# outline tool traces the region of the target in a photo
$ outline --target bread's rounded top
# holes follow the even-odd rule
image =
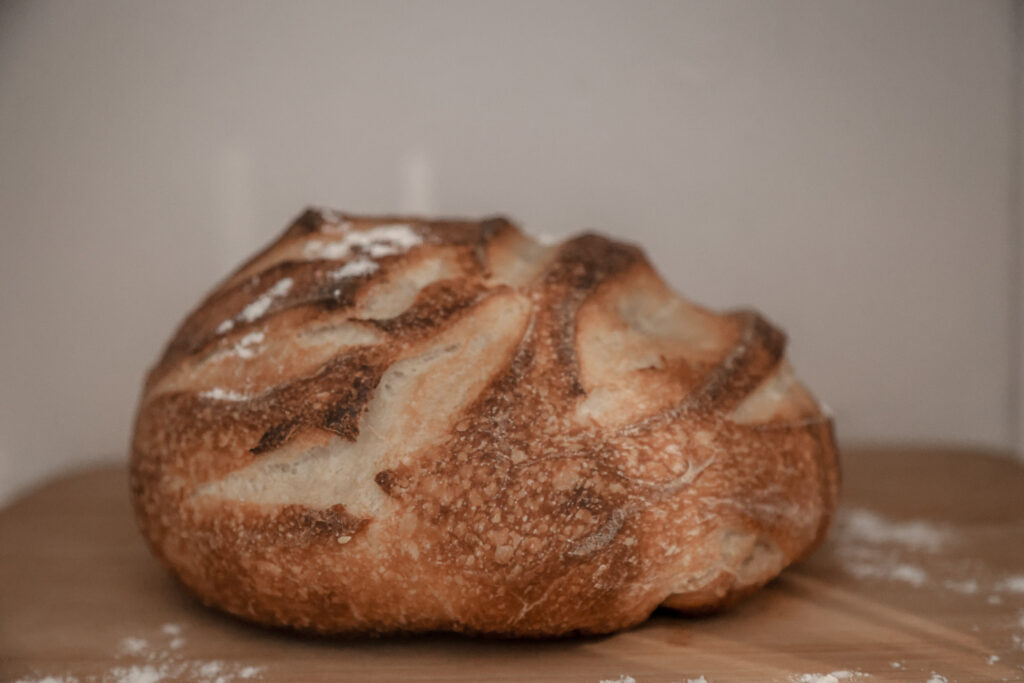
[[[564,416],[573,423],[620,427],[654,421],[667,409],[726,413],[746,423],[806,419],[820,415],[816,406],[783,369],[777,386],[743,401],[781,361],[785,337],[751,310],[717,315],[682,299],[667,288],[637,247],[588,232],[558,244],[539,243],[500,216],[479,221],[353,216],[334,211],[309,209],[274,243],[220,284],[180,327],[146,383],[147,397],[183,389],[211,402],[272,404],[279,413],[252,453],[267,453],[306,429],[321,429],[349,439],[357,436],[359,418],[380,376],[394,363],[428,346],[458,323],[468,333],[494,316],[520,349],[527,341],[544,355],[546,393],[552,407],[573,408]],[[366,376],[365,391],[335,397],[313,410],[306,399],[315,376],[319,385],[338,374],[337,365],[346,366],[345,377]],[[301,378],[304,391],[285,391]]]
[[[222,282],[183,322],[147,379],[133,445],[133,478],[142,524],[160,554],[176,532],[166,501],[173,498],[175,515],[228,503],[245,507],[250,531],[272,528],[287,537],[326,534],[345,547],[365,547],[379,566],[387,564],[366,534],[434,538],[424,544],[459,565],[456,576],[528,576],[533,583],[565,573],[567,563],[608,567],[601,553],[617,553],[618,580],[653,586],[649,573],[682,573],[663,595],[695,596],[718,576],[675,543],[653,550],[647,540],[699,527],[706,514],[718,514],[736,547],[770,547],[769,558],[718,593],[765,581],[822,535],[835,503],[834,449],[828,419],[784,362],[784,335],[752,311],[715,314],[671,292],[637,247],[588,232],[557,244],[536,242],[503,217],[476,221],[356,216],[329,210],[306,210],[281,237]],[[722,597],[716,597],[676,602],[699,607]],[[582,569],[557,580],[588,581]],[[687,575],[683,556],[704,579]]]

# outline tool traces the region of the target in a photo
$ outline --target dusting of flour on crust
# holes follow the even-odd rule
[[[331,241],[311,240],[305,244],[304,251],[307,258],[317,258],[331,260],[343,260],[356,253],[363,254],[373,259],[405,253],[423,242],[422,237],[406,224],[387,224],[377,226],[367,230],[346,232],[340,240]]]
[[[250,398],[248,395],[217,387],[210,390],[199,393],[200,397],[214,400],[227,401],[244,401]]]
[[[265,337],[264,333],[260,331],[256,331],[245,335],[235,345],[231,352],[241,358],[251,358],[255,356],[256,352],[253,347],[263,341]]]
[[[262,295],[244,308],[240,314],[240,317],[247,322],[252,322],[261,317],[265,314],[272,304],[274,299],[284,296],[290,291],[294,283],[291,277],[285,277],[277,282]]]
[[[338,231],[345,231],[351,228],[351,224],[340,212],[326,207],[320,207],[315,209],[320,216],[323,222],[320,229],[327,232]]]
[[[294,285],[294,280],[288,276],[278,281],[255,300],[244,307],[237,317],[246,322],[252,322],[263,316],[269,309],[273,303],[274,299],[285,296]],[[216,329],[218,334],[224,334],[234,328],[235,318],[229,318],[221,323]]]
[[[360,258],[347,263],[341,268],[331,271],[328,275],[335,280],[341,280],[352,277],[358,277],[368,275],[376,272],[379,268],[379,264],[372,260],[364,258]]]

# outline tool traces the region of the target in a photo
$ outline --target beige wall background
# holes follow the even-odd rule
[[[74,463],[125,453],[142,376],[179,320],[217,278],[277,232],[307,203],[367,212],[396,209],[471,215],[505,212],[533,231],[561,234],[589,227],[642,243],[670,283],[695,300],[720,308],[752,303],[789,331],[793,361],[812,388],[835,410],[842,440],[927,440],[1021,450],[1022,323],[1020,36],[1020,3],[1005,1],[796,2],[180,2],[7,0],[0,16],[0,499]]]

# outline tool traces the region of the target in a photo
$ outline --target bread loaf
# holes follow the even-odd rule
[[[144,385],[132,443],[131,486],[138,522],[153,551],[201,601],[251,621],[324,633],[353,634],[446,631],[519,637],[610,632],[643,622],[658,605],[694,613],[722,608],[769,581],[823,539],[837,501],[837,457],[830,420],[794,375],[784,356],[785,335],[751,310],[716,314],[674,295],[636,247],[588,233],[551,246],[533,240],[504,218],[471,221],[358,216],[309,209],[271,245],[222,282],[182,323]]]

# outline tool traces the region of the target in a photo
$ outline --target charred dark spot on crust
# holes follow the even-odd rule
[[[299,419],[292,419],[276,424],[265,431],[256,446],[249,450],[253,455],[259,455],[269,451],[275,449],[287,441],[297,430],[301,423]]]
[[[348,513],[343,505],[338,504],[328,508],[319,510],[307,508],[302,509],[300,521],[302,527],[309,530],[310,534],[314,536],[341,535],[352,535],[363,529],[367,525],[368,520],[356,517]]]
[[[350,441],[355,441],[359,433],[358,423],[387,364],[370,349],[361,347],[331,361],[317,374],[294,381],[253,403],[250,409],[257,418],[262,415],[292,415],[291,419],[276,424],[265,431],[257,444],[251,451],[256,456],[283,446],[305,428],[324,429]],[[329,396],[331,400],[310,400],[309,396]]]
[[[326,413],[321,426],[325,429],[329,430],[350,441],[355,441],[359,434],[358,422],[361,415],[365,409],[381,376],[381,370],[366,364],[361,364],[357,369],[350,388],[346,391],[343,399],[334,403]]]
[[[318,231],[324,222],[320,211],[313,208],[307,208],[304,212],[295,219],[289,227],[285,234],[286,237],[296,237],[308,235]]]
[[[314,540],[341,539],[345,542],[365,528],[370,520],[354,516],[347,511],[343,505],[338,504],[327,508],[317,509],[301,505],[284,505],[269,514],[254,506],[247,521],[248,528],[253,532],[250,537],[255,542],[260,542],[259,537],[270,538],[276,543],[288,546],[303,546]]]
[[[573,489],[570,496],[566,500],[563,505],[565,509],[571,512],[582,509],[593,512],[600,512],[604,510],[608,507],[607,502],[595,494],[591,487],[581,484],[577,484]]]
[[[386,494],[391,495],[397,482],[397,474],[391,470],[382,470],[375,475],[374,481]]]
[[[356,296],[363,282],[370,276],[363,276],[355,278],[347,278],[339,282],[328,282],[323,284],[311,298],[319,304],[326,310],[333,311],[351,308],[355,303]]]
[[[345,543],[368,526],[370,520],[352,515],[341,504],[318,510],[297,503],[270,508],[263,505],[233,500],[229,505],[245,514],[213,514],[205,516],[205,533],[227,538],[239,535],[239,524],[245,531],[239,538],[239,543],[261,552],[270,546],[307,547],[314,541],[328,541],[337,545],[337,541]]]

